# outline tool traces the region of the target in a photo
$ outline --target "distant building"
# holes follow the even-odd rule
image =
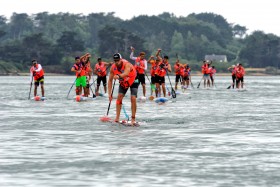
[[[227,62],[227,56],[225,55],[217,55],[214,54],[210,55],[205,55],[205,60],[208,61],[212,61],[215,62],[213,61],[218,62]]]

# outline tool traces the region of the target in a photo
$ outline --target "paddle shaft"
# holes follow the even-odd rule
[[[30,84],[30,88],[29,95],[28,99],[30,100],[31,91],[33,82],[33,77],[32,75],[32,80]]]
[[[197,87],[198,89],[200,85],[202,80],[203,80],[203,76],[199,83]]]
[[[113,97],[113,94],[116,80],[115,78],[113,85],[112,91],[111,94],[111,98]],[[110,108],[111,102],[113,100],[110,99],[107,111],[107,116],[108,116]]]
[[[172,91],[172,97],[175,98],[176,98],[176,93],[174,89],[173,88],[169,75],[168,70],[166,70],[167,76],[169,80]]]
[[[78,78],[76,78],[69,90],[68,95],[67,93],[67,98],[68,98],[71,90],[75,83],[77,79]]]

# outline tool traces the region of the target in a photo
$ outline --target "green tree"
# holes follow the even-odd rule
[[[184,39],[183,35],[180,32],[174,31],[174,33],[171,40],[171,54],[169,54],[175,56],[177,54],[184,54],[185,47],[184,44]]]
[[[63,32],[61,37],[57,40],[57,46],[60,51],[60,52],[64,54],[64,56],[68,56],[76,52],[83,51],[85,50],[84,43],[80,37],[78,37],[77,33],[70,31],[67,31]]]
[[[29,34],[33,31],[33,23],[30,17],[26,14],[25,13],[19,14],[14,13],[11,17],[11,21],[9,31],[9,35],[14,39],[21,39],[22,37],[23,36]]]

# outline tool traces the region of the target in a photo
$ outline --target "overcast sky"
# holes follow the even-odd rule
[[[0,15],[4,15],[8,18],[14,13],[26,13],[30,15],[41,12],[47,12],[51,13],[66,12],[77,14],[81,13],[87,16],[89,13],[110,12],[115,12],[115,16],[125,19],[130,19],[134,16],[145,15],[157,15],[163,12],[169,12],[174,14],[177,16],[186,16],[192,13],[201,13],[209,12],[221,15],[230,23],[238,24],[244,26],[248,29],[248,34],[255,30],[260,30],[266,33],[272,33],[278,35],[280,38],[280,12],[277,0],[199,0],[75,0],[0,0],[1,4],[0,7]]]

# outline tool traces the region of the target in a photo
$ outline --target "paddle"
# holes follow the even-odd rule
[[[190,81],[192,88],[193,90],[194,88],[192,81],[190,79]]]
[[[30,84],[30,88],[28,100],[30,100],[31,91],[33,82],[33,77],[32,75],[32,80]]]
[[[110,98],[106,116],[104,116],[100,118],[100,121],[105,122],[113,121],[108,117],[108,116],[110,108],[111,103],[112,99],[111,100]],[[115,78],[113,85],[112,91],[111,94],[111,98],[113,97],[113,94],[116,80]]]
[[[176,93],[172,86],[168,72],[168,70],[166,70],[167,75],[170,83],[171,89],[172,91],[171,92],[172,98],[176,98]]]
[[[232,85],[230,85],[226,88],[229,89],[230,89]]]
[[[203,76],[197,87],[198,89],[200,85],[202,80],[203,80]]]
[[[127,121],[129,121],[129,117],[125,109],[124,104],[122,104],[122,108],[126,118],[127,118]]]
[[[76,78],[71,87],[69,90],[68,94],[67,95],[67,99],[68,99],[70,92],[76,81],[78,79]]]
[[[93,91],[91,87],[91,86],[88,87],[91,89],[93,96],[91,97],[95,98],[96,96]]]

